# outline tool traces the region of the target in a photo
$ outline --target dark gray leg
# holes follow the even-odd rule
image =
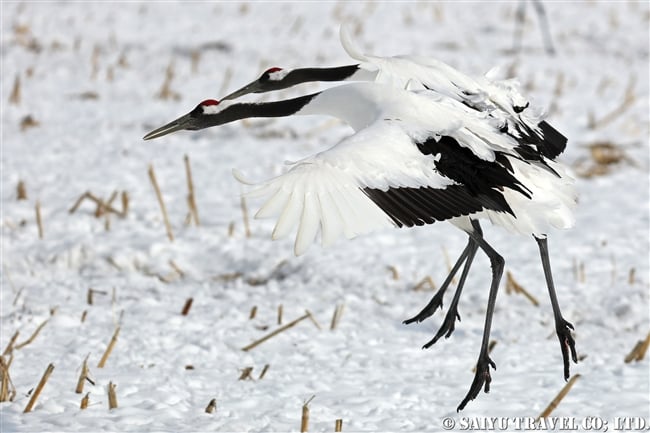
[[[490,260],[492,271],[492,280],[488,298],[486,316],[479,356],[477,361],[475,377],[466,396],[458,406],[457,411],[462,410],[470,400],[475,399],[483,386],[486,393],[489,392],[489,388],[491,380],[489,367],[496,368],[495,364],[490,358],[488,352],[488,348],[491,326],[499,284],[503,273],[504,265],[504,260],[483,238],[479,233],[468,233],[478,245],[486,254]]]
[[[474,242],[470,236],[468,243],[442,285],[427,305],[415,316],[402,322],[405,324],[409,324],[415,322],[421,322],[435,313],[436,310],[443,305],[443,296],[449,285],[460,267],[469,256],[472,249],[476,249]],[[470,259],[466,264],[462,274],[466,274],[472,264]],[[463,286],[459,284],[459,289]]]
[[[457,318],[460,322],[460,316],[458,313],[458,304],[463,287],[470,268],[479,245],[470,238],[470,241],[467,246],[469,249],[467,256],[467,261],[461,275],[459,283],[449,308],[442,325],[432,340],[425,344],[423,348],[428,348],[437,342],[444,334],[447,339],[455,329],[455,321]],[[475,231],[481,236],[484,235],[478,221],[472,221],[472,225]]]
[[[555,321],[556,332],[560,342],[564,366],[564,376],[566,381],[569,378],[570,374],[569,350],[571,353],[571,359],[577,364],[577,358],[575,346],[575,342],[570,331],[574,329],[573,325],[567,321],[562,317],[552,277],[547,242],[547,238],[539,238],[535,237],[539,248],[544,272],[549,293]]]

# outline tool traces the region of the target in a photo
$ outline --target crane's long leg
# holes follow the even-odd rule
[[[435,313],[436,310],[443,305],[443,296],[449,285],[460,267],[467,259],[472,248],[476,249],[473,239],[470,237],[467,245],[459,257],[446,279],[430,301],[418,314],[411,318],[403,321],[404,324],[409,324],[415,322],[421,322]],[[471,264],[471,260],[466,263],[463,273],[464,275],[468,271]]]
[[[437,342],[444,334],[447,339],[455,329],[455,321],[456,319],[460,320],[460,316],[458,313],[458,305],[461,293],[465,283],[466,278],[478,248],[478,244],[470,237],[467,247],[469,250],[467,256],[467,260],[462,272],[459,283],[449,308],[442,325],[432,340],[425,344],[423,348],[428,348]],[[475,231],[481,236],[483,233],[478,221],[473,220],[471,223]]]
[[[547,243],[547,239],[535,237],[539,248],[544,272],[549,293],[555,321],[556,332],[559,339],[563,358],[564,368],[564,376],[566,381],[569,377],[570,371],[569,350],[571,353],[571,357],[574,363],[577,363],[577,358],[575,346],[575,342],[570,331],[574,329],[572,324],[567,321],[562,317],[552,277]]]
[[[462,410],[470,400],[474,400],[483,386],[486,393],[489,392],[489,388],[491,379],[489,367],[496,368],[495,364],[490,358],[488,352],[488,344],[490,335],[491,325],[499,285],[504,267],[504,259],[485,241],[480,233],[469,233],[470,236],[486,254],[490,260],[492,271],[492,280],[488,298],[487,308],[481,346],[476,366],[476,374],[469,391],[456,410],[458,411]]]

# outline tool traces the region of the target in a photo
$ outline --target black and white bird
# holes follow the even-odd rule
[[[408,91],[392,85],[371,82],[347,84],[297,98],[267,103],[239,103],[232,101],[204,100],[189,113],[147,134],[144,139],[152,139],[180,130],[197,130],[252,117],[279,117],[295,115],[329,115],[344,120],[356,131],[327,150],[299,161],[287,172],[263,183],[248,195],[268,198],[256,216],[278,218],[272,238],[284,237],[296,228],[295,253],[301,255],[320,233],[322,244],[327,246],[342,236],[349,238],[383,227],[408,227],[448,221],[467,233],[470,241],[455,267],[457,271],[464,261],[470,262],[479,247],[491,261],[492,275],[483,336],[475,376],[468,393],[459,406],[459,411],[484,388],[488,392],[491,379],[489,368],[495,366],[488,354],[488,344],[497,291],[504,267],[504,259],[485,241],[478,220],[486,219],[514,233],[533,235],[539,246],[565,365],[565,377],[568,377],[569,355],[576,361],[574,342],[570,330],[574,327],[562,317],[553,284],[545,234],[550,227],[567,228],[573,225],[572,209],[576,200],[573,180],[565,168],[553,159],[565,148],[566,140],[559,132],[545,137],[543,129],[531,127],[532,138],[504,131],[502,120],[450,97],[427,90]],[[452,333],[456,314],[458,292],[443,326],[444,332]],[[437,307],[435,299],[410,321],[419,321],[431,315]],[[463,283],[469,268],[467,263],[460,278]]]

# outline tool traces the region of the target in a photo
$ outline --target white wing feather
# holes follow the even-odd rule
[[[304,204],[304,198],[301,183],[292,185],[293,190],[288,201],[280,214],[272,234],[272,239],[278,239],[287,236],[297,224]]]
[[[388,122],[379,122],[343,140],[330,149],[297,162],[288,172],[264,182],[245,195],[249,197],[268,197],[256,217],[278,217],[273,234],[273,240],[287,235],[298,225],[294,248],[296,255],[304,253],[320,231],[322,244],[326,247],[342,236],[350,238],[381,228],[394,227],[393,221],[363,192],[363,187],[386,190],[390,187],[418,187],[425,186],[442,188],[453,182],[434,171],[434,158],[422,154],[399,127]]]

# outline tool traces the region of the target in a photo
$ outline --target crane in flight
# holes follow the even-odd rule
[[[575,223],[572,212],[576,199],[572,177],[555,158],[564,147],[566,139],[558,133],[545,137],[543,128],[531,127],[531,136],[523,136],[504,128],[502,119],[456,99],[430,90],[406,90],[386,83],[363,82],[342,85],[300,97],[267,103],[243,103],[227,100],[206,99],[185,115],[147,134],[144,139],[154,139],[179,130],[198,130],[252,117],[282,117],[296,115],[329,115],[345,121],[355,132],[329,149],[298,161],[286,173],[262,183],[248,195],[267,198],[257,217],[278,217],[272,238],[283,237],[297,228],[294,250],[301,255],[319,234],[325,247],[341,237],[351,238],[384,227],[409,227],[448,221],[465,232],[470,240],[456,267],[467,261],[462,277],[463,282],[476,251],[480,248],[490,260],[492,271],[485,322],[475,376],[467,394],[458,407],[460,411],[484,389],[488,393],[491,381],[490,368],[495,366],[488,353],[488,345],[497,292],[504,267],[504,258],[484,239],[479,219],[487,219],[513,233],[532,235],[538,244],[562,351],[565,379],[569,374],[569,356],[577,362],[572,326],[561,314],[552,278],[546,235],[549,227],[568,228]],[[422,320],[434,312],[426,308],[412,320]],[[453,320],[443,325],[449,333],[453,330]]]

